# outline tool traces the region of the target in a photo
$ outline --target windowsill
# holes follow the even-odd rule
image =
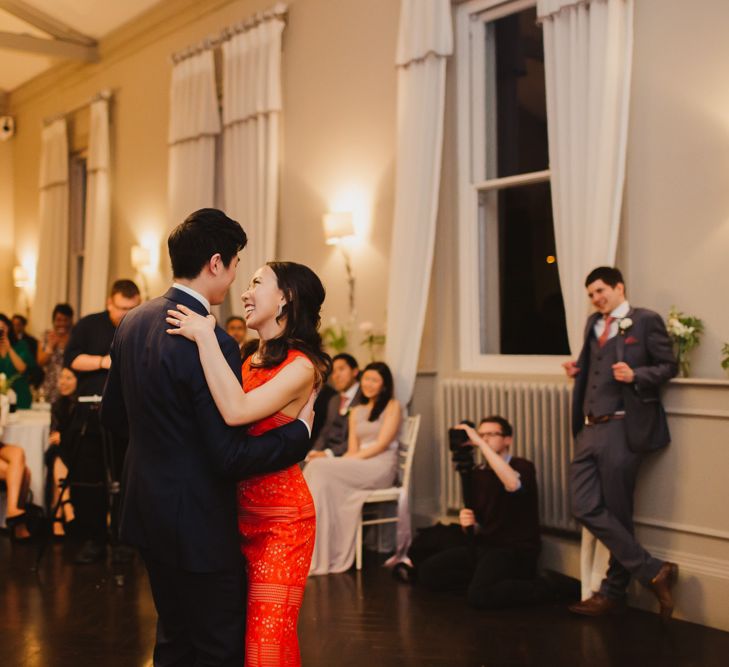
[[[719,387],[725,387],[729,388],[729,379],[698,378],[688,377],[690,378],[673,378],[669,383],[673,385],[696,386]]]
[[[462,355],[460,372],[471,373],[488,373],[509,374],[529,376],[548,376],[565,375],[561,364],[570,360],[571,356],[551,355],[474,355],[468,358],[469,355]]]

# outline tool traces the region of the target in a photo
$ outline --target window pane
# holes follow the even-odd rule
[[[486,168],[487,179],[544,170],[548,168],[548,151],[543,43],[541,26],[536,23],[536,8],[531,8],[486,24],[486,81],[485,94],[487,151]]]
[[[564,309],[558,274],[552,218],[550,184],[545,182],[531,185],[488,192],[481,195],[479,216],[480,242],[481,310],[481,353],[486,354],[569,354]]]

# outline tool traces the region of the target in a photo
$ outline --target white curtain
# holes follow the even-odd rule
[[[446,59],[452,52],[453,42],[450,0],[402,0],[396,61],[398,69],[397,134],[395,203],[388,283],[386,347],[385,355],[395,377],[396,396],[404,406],[410,401],[414,385],[427,304],[434,248],[441,168],[445,91]]]
[[[92,102],[90,109],[90,130],[87,165],[86,200],[83,279],[80,311],[82,315],[103,310],[106,302],[108,277],[110,233],[110,186],[109,105],[107,100],[102,99]]]
[[[588,307],[583,280],[593,267],[614,264],[619,230],[625,168],[631,72],[633,31],[633,0],[538,0],[537,8],[544,32],[545,70],[552,200],[559,271],[566,314],[569,343],[572,354],[579,353]]]
[[[445,92],[446,59],[453,49],[452,23],[449,0],[402,0],[396,60],[398,72],[396,180],[395,185],[395,203],[388,281],[386,346],[385,356],[394,374],[396,395],[404,408],[409,402],[413,391],[427,304],[434,248],[440,182]],[[406,560],[411,536],[411,522],[407,489],[402,488],[398,504],[397,549],[387,566]]]
[[[168,139],[169,145],[168,190],[170,227],[174,227],[183,221],[189,214],[198,209],[215,206],[215,143],[221,129],[215,79],[214,57],[212,50],[206,50],[201,53],[185,58],[174,66],[172,74],[170,114]]]
[[[224,86],[223,115],[223,196],[226,213],[241,224],[248,237],[248,244],[241,260],[231,294],[234,311],[238,305],[238,299],[257,268],[275,257],[279,167],[279,120],[281,109],[281,44],[284,22],[278,18],[272,18],[245,32],[238,34],[223,44],[223,78]]]
[[[39,215],[40,219],[40,237],[36,279],[36,290],[33,311],[33,322],[36,329],[41,330],[46,326],[50,319],[53,307],[58,303],[67,301],[68,277],[68,236],[69,214],[68,153],[67,125],[65,119],[60,119],[43,128],[39,179],[40,195]]]
[[[581,348],[588,303],[585,295],[584,278],[593,267],[614,264],[619,230],[625,169],[633,40],[633,0],[538,0],[537,11],[543,26],[552,201],[559,272],[566,314],[569,343],[572,354],[577,354]],[[587,531],[583,531],[581,569],[583,597],[592,593],[605,573],[609,556],[608,550]]]

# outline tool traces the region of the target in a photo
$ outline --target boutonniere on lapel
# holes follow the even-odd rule
[[[633,324],[632,318],[627,317],[623,317],[618,322],[618,328],[621,335],[625,336],[627,331]]]

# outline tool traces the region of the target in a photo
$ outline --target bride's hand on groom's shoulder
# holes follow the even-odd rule
[[[214,331],[216,322],[214,316],[210,314],[205,316],[196,313],[182,304],[178,304],[176,309],[167,310],[166,322],[172,326],[166,333],[173,335],[181,335],[191,340],[195,341],[209,332]]]

